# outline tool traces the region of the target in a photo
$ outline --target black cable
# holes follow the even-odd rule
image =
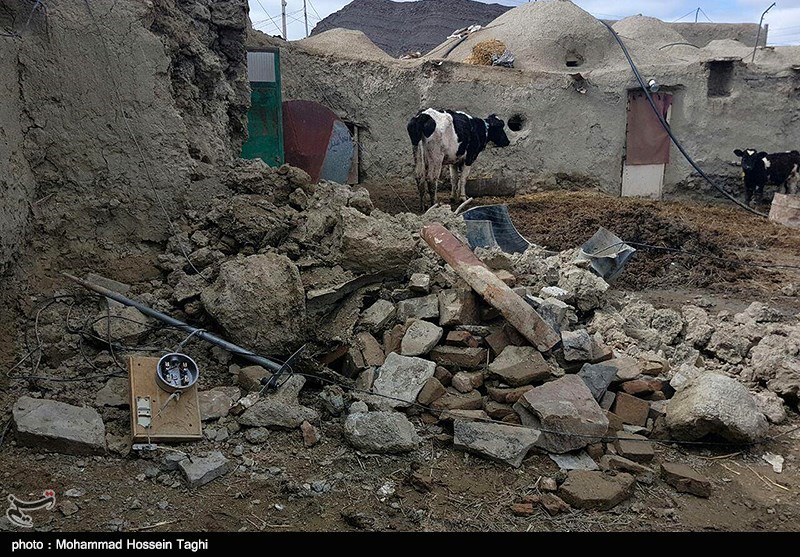
[[[628,50],[621,38],[617,33],[609,24],[602,20],[600,20],[606,27],[615,39],[621,48],[625,56],[651,107],[655,113],[664,129],[668,134],[674,144],[689,163],[705,180],[726,197],[741,207],[749,212],[767,219],[768,215],[755,210],[740,201],[726,191],[712,180],[697,164],[691,157],[674,134],[655,103],[646,84],[640,74]]]

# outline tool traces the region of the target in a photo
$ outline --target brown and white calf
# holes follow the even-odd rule
[[[443,165],[449,165],[451,181],[451,202],[462,201],[466,198],[465,185],[471,167],[480,152],[484,150],[490,141],[498,147],[507,147],[510,143],[505,131],[505,122],[493,114],[484,119],[474,117],[462,112],[429,108],[418,113],[407,123],[407,130],[412,144],[415,166],[415,178],[420,200],[420,209],[424,211],[434,204],[440,175]],[[426,192],[430,202],[426,206]]]
[[[800,152],[796,151],[774,153],[770,154],[754,149],[735,149],[734,154],[741,159],[745,191],[745,202],[749,205],[755,192],[757,200],[762,200],[764,186],[768,184],[776,185],[784,188],[786,194],[798,194],[798,184],[800,180]]]

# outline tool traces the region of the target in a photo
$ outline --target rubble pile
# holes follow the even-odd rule
[[[322,441],[329,421],[342,440],[361,453],[400,454],[416,451],[427,438],[518,468],[531,453],[548,454],[565,472],[547,493],[514,502],[513,513],[526,515],[538,504],[554,515],[570,508],[607,509],[630,497],[637,482],[651,484],[660,477],[680,491],[708,497],[712,485],[697,472],[679,463],[663,462],[655,441],[694,441],[711,437],[734,443],[755,443],[766,439],[770,423],[780,423],[797,405],[800,388],[800,326],[758,301],[739,313],[708,313],[702,299],[679,310],[657,307],[636,296],[615,291],[585,263],[576,262],[577,249],[554,254],[534,245],[521,255],[465,247],[463,221],[447,208],[436,206],[422,216],[406,214],[391,216],[374,209],[366,191],[331,183],[310,184],[307,176],[289,167],[274,170],[241,161],[227,177],[239,194],[215,201],[207,215],[187,214],[192,225],[171,239],[160,261],[167,280],[152,282],[150,302],[160,309],[204,327],[221,329],[228,339],[265,355],[285,357],[306,342],[308,357],[296,369],[325,370],[323,383],[295,373],[276,390],[262,389],[271,373],[257,366],[241,367],[229,357],[218,360],[232,372],[199,395],[206,440],[219,444],[240,438],[254,446],[266,442],[272,431],[296,431],[308,448]],[[69,405],[22,398],[13,413],[19,440],[28,445],[62,446],[78,454],[97,451],[104,433],[100,417]],[[226,456],[213,451],[206,456],[175,463],[188,485],[196,487],[231,470]],[[125,405],[126,397],[114,378],[96,396],[98,407]],[[92,437],[69,430],[75,420],[92,421]],[[58,428],[37,422],[37,416],[68,430],[59,438]],[[109,431],[105,441],[118,447],[124,443]],[[140,326],[134,315],[124,325]]]

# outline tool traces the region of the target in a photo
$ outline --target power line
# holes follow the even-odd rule
[[[284,35],[281,30],[281,29],[267,11],[261,1],[262,0],[256,0],[256,1],[261,8],[264,13],[269,19],[273,24],[278,31],[281,36],[283,36]],[[286,37],[285,36],[282,38],[286,39]]]

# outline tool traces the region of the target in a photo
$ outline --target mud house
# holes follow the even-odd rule
[[[658,197],[695,191],[704,194],[710,189],[670,143],[651,111],[618,44],[602,22],[568,1],[527,3],[508,11],[464,40],[450,39],[419,59],[397,60],[384,53],[359,31],[333,29],[297,42],[282,43],[284,71],[284,98],[312,100],[329,107],[343,119],[361,122],[361,178],[365,181],[411,181],[411,154],[404,128],[408,117],[424,106],[452,107],[474,114],[497,112],[508,121],[515,136],[509,148],[487,152],[473,172],[475,177],[491,178],[521,192],[535,189],[596,187],[609,193]],[[705,171],[738,192],[741,187],[734,149],[752,145],[767,151],[795,149],[800,145],[800,94],[800,47],[754,47],[758,25],[700,26],[668,24],[654,18],[634,16],[613,23],[645,80],[656,80],[658,98],[674,132]],[[477,43],[494,39],[501,41],[516,57],[514,69],[464,64]],[[273,40],[257,33],[249,39],[252,45],[269,43]]]

